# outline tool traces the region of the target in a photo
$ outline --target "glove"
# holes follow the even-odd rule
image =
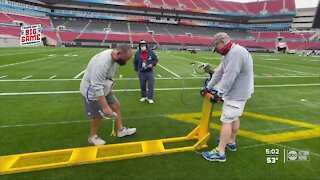
[[[203,96],[207,93],[210,93],[210,90],[208,88],[204,87],[205,88],[201,88],[200,91],[200,95]]]
[[[220,95],[218,94],[220,93],[215,93],[214,95],[213,93],[213,97],[209,100],[213,103],[217,103],[224,102],[224,101]]]

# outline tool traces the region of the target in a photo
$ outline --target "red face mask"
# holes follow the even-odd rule
[[[221,50],[216,50],[216,52],[222,55],[226,55],[230,50],[232,46],[234,43],[230,41],[229,43],[224,46]]]

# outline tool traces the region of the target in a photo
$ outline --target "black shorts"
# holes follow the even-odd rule
[[[99,111],[103,112],[102,111],[102,109],[98,101],[99,100],[89,100],[89,101],[85,98],[83,97],[85,108],[86,113],[90,118],[98,116],[101,116]],[[105,97],[107,102],[109,106],[113,105],[114,104],[119,103],[117,99],[113,93],[112,91],[106,96]]]

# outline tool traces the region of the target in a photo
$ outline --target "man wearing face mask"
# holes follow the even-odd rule
[[[93,145],[101,145],[106,144],[104,140],[97,136],[97,131],[99,126],[102,119],[102,115],[109,117],[115,117],[118,131],[117,132],[117,137],[122,137],[134,134],[136,132],[136,128],[127,128],[123,126],[120,108],[120,104],[115,96],[112,91],[113,81],[118,65],[122,66],[126,64],[130,60],[132,56],[132,51],[130,46],[125,45],[121,45],[113,50],[111,49],[103,51],[95,55],[90,61],[87,67],[81,82],[80,87],[80,91],[83,97],[86,112],[90,119],[91,123],[90,133],[88,138],[88,142]]]
[[[225,162],[226,158],[225,150],[226,148],[232,151],[236,151],[236,143],[235,145],[237,131],[239,130],[240,124],[240,120],[239,118],[242,114],[247,100],[250,98],[254,91],[254,83],[253,60],[249,52],[243,47],[232,42],[227,34],[222,32],[214,35],[213,41],[214,51],[223,56],[223,58],[217,69],[214,73],[211,79],[205,88],[204,88],[199,92],[203,95],[208,92],[213,92],[214,96],[211,100],[214,103],[223,102],[221,119],[222,125],[220,133],[220,138],[217,139],[219,145],[211,151],[203,152],[202,155],[206,160]],[[219,82],[220,84],[216,86]]]
[[[156,55],[152,50],[148,49],[148,46],[146,41],[145,40],[141,40],[139,44],[139,51],[136,52],[134,59],[134,68],[136,72],[138,72],[139,79],[140,81],[141,97],[140,101],[143,102],[147,100],[150,104],[154,103],[153,99],[154,87],[154,74],[153,69],[156,65],[158,63],[158,59]],[[148,83],[148,91],[147,93],[146,87]]]

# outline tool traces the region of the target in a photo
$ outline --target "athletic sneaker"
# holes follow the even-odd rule
[[[147,98],[146,97],[142,97],[140,100],[140,102],[143,102],[147,100]]]
[[[153,104],[155,102],[151,99],[148,99],[149,104]]]
[[[136,132],[136,128],[128,128],[124,127],[123,130],[120,131],[119,129],[117,132],[117,136],[120,137],[129,136],[135,133]]]
[[[221,154],[215,147],[212,151],[202,152],[202,154],[203,158],[204,158],[209,161],[213,161],[224,162],[226,161],[226,154],[221,155]]]
[[[88,139],[88,143],[94,145],[95,146],[104,145],[106,142],[96,135],[92,137],[89,136]]]
[[[231,151],[236,151],[237,150],[236,145],[235,143],[228,143],[226,147],[227,148]],[[220,138],[218,138],[215,140],[219,143],[220,142]]]

